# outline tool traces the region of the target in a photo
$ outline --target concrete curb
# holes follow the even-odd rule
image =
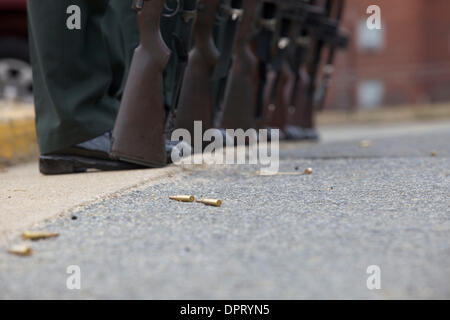
[[[22,161],[28,160],[37,155],[37,141],[35,129],[35,116],[33,108],[28,105],[8,104],[0,104],[0,164],[13,164]]]
[[[68,215],[73,211],[104,200],[117,197],[140,188],[167,181],[173,177],[191,173],[190,171],[178,166],[170,166],[163,168],[126,171],[104,172],[93,172],[77,174],[56,176],[46,176],[40,175],[36,163],[27,163],[8,168],[0,173],[0,245],[6,243],[10,237],[18,234],[46,220]]]

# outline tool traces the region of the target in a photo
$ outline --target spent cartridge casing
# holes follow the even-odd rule
[[[8,253],[20,256],[29,256],[32,254],[32,250],[31,247],[24,245],[14,245],[10,250],[9,248]]]
[[[33,241],[51,238],[57,237],[60,235],[57,233],[46,232],[28,231],[24,231],[21,236],[23,240],[33,240]]]
[[[174,196],[170,196],[169,198],[172,200],[178,201],[181,202],[193,202],[195,201],[195,197],[191,195],[178,195]]]
[[[222,205],[222,201],[218,199],[201,199],[197,200],[198,203],[202,203],[206,205],[211,206],[220,207]]]

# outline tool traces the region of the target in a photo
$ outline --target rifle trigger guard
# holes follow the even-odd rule
[[[290,44],[290,39],[288,37],[284,37],[280,39],[278,43],[278,48],[281,49],[286,49]]]
[[[242,17],[244,13],[244,10],[242,9],[237,8],[233,8],[228,5],[222,5],[221,8],[221,12],[222,10],[225,14],[226,15],[230,16],[233,21],[240,20]]]
[[[310,39],[308,37],[304,37],[300,36],[295,39],[295,42],[298,47],[299,46],[305,47],[309,47],[310,43]]]
[[[180,13],[181,17],[185,23],[187,23],[192,20],[195,20],[197,16],[197,10],[185,10]]]
[[[145,0],[133,0],[132,9],[133,11],[138,12],[142,10],[143,9]]]
[[[261,24],[262,28],[264,28],[270,31],[271,31],[275,32],[276,30],[277,20],[275,19],[261,19]]]
[[[164,4],[164,9],[168,11],[170,12],[161,14],[166,18],[171,18],[178,14],[179,13],[181,9],[181,5],[180,0],[176,0],[177,2],[176,8],[174,9],[170,9],[172,8],[168,7],[167,3]],[[141,0],[136,0],[139,1],[143,1]]]
[[[217,11],[216,15],[216,19],[218,23],[222,23],[226,21],[227,18],[225,12],[225,6],[223,5],[221,5]]]
[[[241,9],[230,8],[230,11],[231,19],[234,21],[240,20],[242,18],[244,11],[245,10]]]
[[[323,71],[326,75],[331,76],[334,72],[335,70],[333,65],[329,64],[328,64],[324,66]]]

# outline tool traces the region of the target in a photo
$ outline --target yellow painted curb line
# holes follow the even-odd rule
[[[0,103],[0,163],[11,163],[29,158],[37,153],[37,142],[35,128],[35,116],[33,107],[28,105],[8,104],[8,105]]]

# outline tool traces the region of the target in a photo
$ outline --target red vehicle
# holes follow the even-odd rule
[[[0,0],[0,99],[19,100],[31,101],[32,97],[32,74],[29,59],[27,32],[26,0]]]

